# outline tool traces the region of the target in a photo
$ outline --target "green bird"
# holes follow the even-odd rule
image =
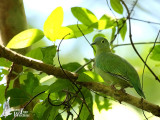
[[[132,65],[124,59],[117,55],[112,53],[110,49],[108,40],[102,37],[97,37],[91,45],[95,45],[96,47],[96,53],[94,66],[95,72],[101,76],[104,80],[104,81],[108,83],[113,87],[121,87],[121,90],[123,90],[128,87],[133,87],[136,91],[141,97],[145,98],[145,96],[142,90],[139,77],[138,74]]]

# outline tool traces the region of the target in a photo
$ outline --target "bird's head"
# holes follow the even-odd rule
[[[101,51],[110,52],[111,51],[109,47],[109,43],[108,40],[103,37],[97,37],[91,45],[95,45],[97,49],[97,52],[103,52]]]

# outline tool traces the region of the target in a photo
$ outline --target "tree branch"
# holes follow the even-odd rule
[[[154,115],[160,117],[160,106],[153,104],[143,99],[138,98],[123,92],[119,90],[113,90],[110,86],[106,86],[99,83],[93,82],[76,82],[79,84],[93,90],[97,92],[100,92],[107,95],[108,96],[110,96],[117,100],[121,103],[121,102],[125,102],[132,105],[144,110],[148,112],[150,112]]]
[[[99,83],[93,82],[79,82],[77,81],[76,83],[85,87],[93,90],[97,92],[100,92],[112,97],[120,102],[125,102],[132,105],[144,110],[152,113],[152,114],[157,116],[160,117],[160,106],[153,104],[143,99],[138,98],[123,92],[118,90],[113,90],[111,87],[103,85]],[[34,59],[24,56],[13,51],[9,49],[4,47],[5,46],[0,45],[0,57],[6,58],[7,59],[17,64],[18,64],[35,69],[39,71],[45,72],[46,73],[50,75],[52,75],[58,78],[61,78],[68,79],[68,78],[61,69],[61,68],[46,64],[39,60]],[[78,74],[65,70],[64,70],[65,72],[69,77],[70,78],[75,81],[78,77]]]
[[[61,68],[52,66],[53,65],[45,64],[41,61],[39,60],[33,59],[29,57],[24,56],[13,51],[1,45],[0,46],[0,57],[6,58],[7,59],[17,64],[18,64],[28,67],[35,69],[39,71],[41,71],[47,73],[48,75],[52,75],[56,77],[61,78],[68,79],[68,78],[64,73]],[[65,72],[70,78],[74,80],[78,78],[78,74],[70,72],[65,70]]]

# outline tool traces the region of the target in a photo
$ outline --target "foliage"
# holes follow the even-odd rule
[[[24,71],[20,78],[20,88],[11,87],[7,90],[6,99],[10,96],[10,107],[22,106],[27,103],[30,99],[39,93],[43,91],[46,92],[37,97],[39,101],[33,108],[32,114],[34,119],[37,120],[56,119],[61,120],[64,112],[68,113],[71,117],[74,113],[74,109],[79,116],[79,120],[90,120],[92,116],[93,108],[93,102],[97,103],[97,106],[100,112],[103,109],[107,110],[111,108],[111,103],[110,105],[109,99],[105,99],[102,105],[100,99],[101,97],[93,93],[89,90],[85,88],[79,88],[79,86],[76,86],[71,82],[67,80],[56,78],[51,85],[45,85],[39,81],[45,77],[48,77],[48,75],[42,76],[35,71],[30,70],[28,71]],[[89,10],[85,8],[81,7],[74,7],[70,9],[72,13],[82,24],[77,24],[65,26],[62,26],[63,20],[63,7],[58,7],[52,12],[45,22],[43,27],[43,31],[36,29],[29,29],[22,32],[17,35],[8,43],[7,47],[10,48],[16,49],[28,47],[40,40],[45,36],[51,41],[55,41],[58,39],[66,39],[76,38],[93,32],[96,30],[100,30],[111,29],[112,33],[111,39],[112,41],[117,31],[121,30],[119,33],[124,41],[126,35],[127,29],[127,25],[126,18],[115,19],[107,14],[105,14],[98,20],[96,16]],[[47,64],[53,65],[57,64],[54,61],[57,51],[57,45],[53,45],[40,48],[41,47],[29,51],[26,56],[34,58],[42,61]],[[84,82],[91,81],[104,83],[101,77],[90,70],[93,65],[89,64],[87,69],[84,68],[78,71],[79,75],[78,81],[82,81]],[[0,58],[1,71],[0,75],[0,81],[3,76],[9,74],[5,70],[11,66],[11,62],[8,61],[2,58]],[[119,14],[123,14],[123,7],[119,0],[110,0],[110,3],[113,10]],[[73,72],[78,69],[81,65],[76,62],[72,63],[64,64],[61,66],[65,69]],[[160,54],[158,44],[150,57],[154,60],[160,60],[156,56]],[[4,105],[5,99],[4,94],[0,94],[1,99],[0,100],[0,113],[2,113],[3,103]],[[0,92],[4,93],[5,88],[4,84],[0,86]],[[107,37],[103,34],[98,34],[93,38],[100,36]],[[85,60],[87,63],[88,61],[86,58]],[[75,119],[78,116],[74,116]],[[55,105],[51,105],[50,102],[53,104]],[[94,100],[94,95],[95,97],[95,102]],[[83,31],[83,34],[80,32]]]

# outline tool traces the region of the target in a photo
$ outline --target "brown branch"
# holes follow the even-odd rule
[[[111,87],[103,85],[99,83],[93,82],[76,82],[76,83],[85,87],[93,90],[97,92],[100,92],[112,97],[120,102],[125,102],[132,105],[144,110],[152,113],[152,114],[157,116],[160,117],[160,106],[153,104],[145,100],[142,101],[142,99],[138,98],[123,92],[122,91],[114,90]],[[13,51],[9,49],[4,47],[5,46],[0,45],[0,57],[6,58],[7,59],[17,64],[18,64],[35,69],[39,71],[45,72],[46,73],[50,75],[52,75],[58,78],[61,78],[68,79],[64,73],[61,69],[61,68],[46,64],[41,61],[24,56]],[[78,77],[78,74],[65,70],[65,72],[71,79],[75,81]]]
[[[51,66],[53,65],[46,64],[45,65],[42,61],[30,58],[17,53],[1,45],[0,46],[0,57],[6,58],[7,59],[17,64],[21,65],[35,69],[39,71],[42,71],[48,74],[49,75],[54,75],[56,77],[61,78],[68,79],[68,78],[61,69],[62,68]],[[65,70],[65,72],[70,78],[74,80],[78,78],[78,74],[70,72],[69,72]]]
[[[117,100],[121,103],[121,102],[125,102],[132,105],[144,110],[148,112],[150,112],[154,115],[160,117],[160,106],[153,104],[143,99],[143,102],[142,99],[138,98],[123,92],[118,90],[113,90],[110,86],[106,86],[99,83],[93,82],[76,82],[79,84],[93,90],[97,92],[100,92],[112,97]]]

